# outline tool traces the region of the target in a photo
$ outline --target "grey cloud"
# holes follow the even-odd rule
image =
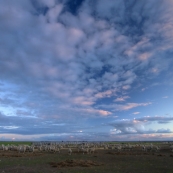
[[[145,122],[149,121],[147,122],[157,121],[159,123],[165,123],[163,122],[167,123],[171,121],[173,121],[173,117],[170,116],[170,117],[165,116],[167,117],[163,116],[156,116],[150,117],[152,116],[148,116],[146,117],[139,118],[136,120],[142,121],[140,122]]]
[[[16,101],[10,98],[0,98],[0,104],[3,105],[7,105],[12,104]]]
[[[48,78],[51,77],[51,74],[57,74],[57,69],[55,66],[54,70],[55,68],[54,73],[52,69],[49,74],[49,67],[45,69],[43,63],[31,63],[32,65],[32,70],[30,70],[31,68],[29,65],[28,69],[29,71],[27,73],[29,72],[30,73],[36,77],[46,77],[46,74]],[[95,69],[95,67],[100,67],[98,68],[102,69],[103,65],[102,59],[98,59],[97,57],[99,56],[96,54],[93,55],[88,57],[84,59],[84,62],[86,66],[90,66],[91,69]],[[60,28],[58,31],[63,34],[59,34],[62,36],[68,34],[67,33],[67,29],[60,25],[59,24]],[[135,78],[134,79],[129,77],[130,76],[126,76],[127,78],[127,80],[126,81],[122,83],[122,85],[127,83],[132,84]],[[60,49],[58,53],[59,57],[67,54],[65,53],[64,55],[64,50],[63,53]],[[56,39],[56,43],[59,39],[61,42],[66,39],[64,39],[63,36],[61,40],[59,37],[57,41]],[[38,39],[35,39],[35,41],[39,41],[38,43],[40,43],[39,38],[40,39],[42,35],[40,37],[37,36]],[[62,45],[66,47],[62,48],[64,47],[61,48],[64,49],[66,48],[68,51],[69,47],[65,45]],[[36,51],[38,52],[38,56],[42,56],[41,52]],[[48,29],[51,31],[52,31],[52,29],[50,30],[51,27],[45,27]],[[75,75],[74,76],[75,78],[73,79],[77,79],[79,77]],[[96,44],[98,47],[100,43],[96,43]],[[26,62],[30,63],[30,61],[26,60]],[[114,29],[112,32],[116,32]],[[54,57],[52,57],[52,60],[54,60]],[[54,67],[50,66],[51,69]],[[106,46],[103,46],[103,50],[104,48]],[[47,73],[44,75],[45,71]],[[81,31],[83,30],[79,27],[81,30]],[[61,67],[61,65],[57,67]],[[70,24],[69,29],[71,26]],[[45,34],[46,33],[41,33],[44,34]],[[91,38],[90,35],[89,38]],[[84,44],[80,45],[83,46],[83,45]],[[37,50],[39,50],[38,47]],[[90,58],[93,57],[94,57],[95,58]],[[132,70],[131,73],[133,73]],[[55,32],[54,29],[53,31]],[[105,33],[107,32],[106,30]],[[19,64],[21,63],[16,63]],[[102,34],[101,32],[100,34]],[[94,35],[96,35],[95,33]],[[112,53],[114,53],[113,51]],[[94,63],[93,61],[94,59]],[[13,63],[12,61],[11,63]],[[35,69],[34,67],[35,65]],[[104,32],[103,33],[104,35]],[[99,37],[99,34],[98,35]],[[33,45],[33,42],[32,43]],[[49,49],[48,50],[49,52]],[[86,65],[87,64],[89,65]],[[70,77],[71,79],[71,76]]]
[[[7,120],[5,116],[2,112],[0,112],[0,116],[1,124],[3,122],[7,122]]]
[[[26,113],[21,115],[21,112],[20,115],[20,116],[5,116],[5,115],[1,113],[0,116],[0,121],[1,119],[0,125],[1,133],[18,134],[29,135],[38,134],[42,134],[57,133],[57,132],[59,133],[68,132],[68,133],[76,129],[74,127],[72,124],[70,125],[60,123],[61,121],[56,120],[52,118],[52,120],[47,120],[42,118],[42,119],[30,116],[26,116]],[[19,115],[19,113],[17,114],[18,115]],[[71,128],[68,128],[69,127]]]
[[[16,113],[17,116],[21,116],[25,117],[26,116],[32,116],[32,113],[24,110],[17,110]]]
[[[155,132],[160,133],[171,133],[173,132],[169,129],[159,129]]]

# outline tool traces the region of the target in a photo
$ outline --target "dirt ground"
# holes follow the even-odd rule
[[[137,149],[130,151],[125,151],[119,152],[112,150],[105,150],[97,149],[95,153],[91,154],[83,154],[74,150],[72,155],[68,155],[68,151],[65,149],[58,153],[40,152],[36,151],[35,153],[17,153],[17,151],[0,151],[0,173],[173,173],[173,154],[168,149],[164,149],[158,152],[145,152]]]

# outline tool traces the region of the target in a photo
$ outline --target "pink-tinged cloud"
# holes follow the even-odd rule
[[[127,90],[131,88],[131,86],[130,85],[126,85],[122,87],[122,89]]]
[[[80,109],[80,111],[89,113],[91,115],[97,114],[101,116],[108,116],[112,114],[112,112],[104,110],[98,109],[89,108],[85,109]]]
[[[147,52],[139,55],[139,58],[141,61],[145,61],[149,59],[152,55],[151,53]]]
[[[93,102],[92,98],[86,98],[82,96],[78,96],[80,97],[76,97],[72,98],[72,104],[81,105],[85,105],[85,106],[89,105],[93,105],[94,104],[94,100]]]
[[[108,91],[100,92],[99,92],[96,94],[95,95],[96,98],[101,98],[110,97],[114,95],[115,91],[113,90],[106,90]]]
[[[115,106],[116,108],[116,110],[121,111],[126,111],[136,107],[145,106],[151,105],[153,103],[149,102],[147,103],[128,103],[124,105],[120,105],[120,104]]]
[[[98,110],[98,113],[103,116],[107,116],[113,114],[111,112],[103,110]]]

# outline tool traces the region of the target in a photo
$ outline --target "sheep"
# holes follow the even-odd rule
[[[156,152],[160,151],[160,147],[158,146],[154,146],[153,148]]]
[[[122,150],[122,146],[120,144],[117,148],[119,152]]]
[[[105,145],[102,147],[106,150],[109,148],[107,147],[109,146]]]
[[[71,155],[72,153],[72,149],[70,148],[68,148],[68,154]]]
[[[29,152],[32,152],[33,153],[35,148],[33,147],[35,146],[30,146],[29,148]]]
[[[29,145],[25,145],[26,149],[26,151],[30,151],[30,146]]]
[[[83,146],[78,146],[78,152],[83,151]]]
[[[107,148],[112,150],[116,148],[113,146],[107,146],[109,147]]]
[[[60,150],[64,147],[60,145],[56,145],[56,152],[60,153]]]
[[[10,148],[11,151],[17,151],[18,149],[18,147],[14,145],[11,145]]]
[[[57,150],[55,145],[54,147],[53,145],[49,147],[49,151],[52,152],[54,152],[54,154]]]
[[[116,146],[115,145],[115,149],[119,152],[122,150],[122,146],[120,145]]]
[[[9,149],[9,147],[8,146],[4,146],[4,151],[8,151]]]
[[[21,152],[25,153],[26,149],[26,146],[24,145],[20,145],[18,148],[18,152],[20,153]]]
[[[128,144],[127,147],[127,148],[129,151],[134,147],[132,145]]]
[[[150,148],[151,147],[147,146],[143,145],[142,148],[143,151],[147,152]]]
[[[0,151],[1,150],[5,151],[4,150],[5,145],[3,143],[0,147]]]
[[[142,150],[147,152],[149,149],[151,151],[153,148],[153,146],[151,145],[143,145],[142,148]]]
[[[50,147],[51,146],[46,145],[42,145],[40,149],[42,150],[40,151],[49,151]]]
[[[88,154],[89,150],[88,148],[81,148],[81,149],[83,153],[84,155],[84,153]]]
[[[42,146],[38,146],[38,151],[42,151]]]
[[[133,146],[132,145],[128,143],[128,144],[122,146],[123,149],[126,150],[130,151],[131,150]]]
[[[90,154],[95,152],[95,147],[91,147],[93,148],[89,148],[89,152]]]

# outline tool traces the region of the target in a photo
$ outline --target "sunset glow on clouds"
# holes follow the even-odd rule
[[[20,0],[16,1],[2,0],[0,8],[0,90],[0,140],[118,140],[172,140],[173,134],[173,73],[172,69],[173,63],[173,2],[168,0],[142,0],[138,1],[130,0],[109,0],[105,1],[97,0]]]

